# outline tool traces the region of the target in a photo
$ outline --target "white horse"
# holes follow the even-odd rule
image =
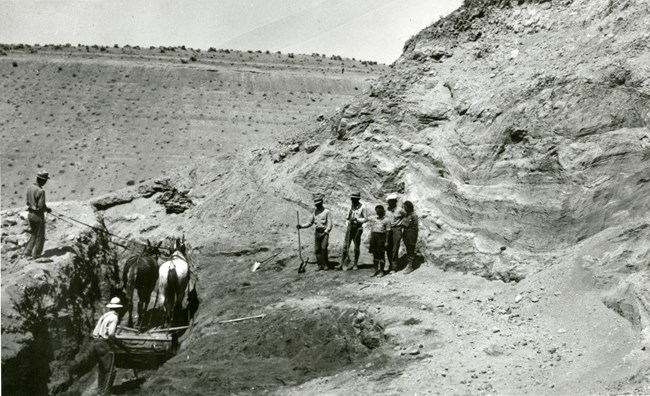
[[[165,311],[165,321],[171,326],[175,314],[181,311],[182,305],[189,279],[189,265],[186,256],[186,248],[184,236],[182,240],[177,238],[174,243],[170,260],[165,262],[159,267],[158,290],[158,301]]]

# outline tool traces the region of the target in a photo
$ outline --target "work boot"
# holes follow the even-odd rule
[[[322,271],[326,270],[326,268],[322,266],[317,266],[319,267],[315,270],[318,271]]]
[[[414,269],[412,265],[410,264],[404,269],[403,274],[405,275],[409,274],[414,271]]]

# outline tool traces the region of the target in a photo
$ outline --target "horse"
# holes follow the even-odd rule
[[[138,293],[138,304],[137,308],[138,320],[138,325],[141,325],[143,316],[149,304],[152,292],[155,288],[158,278],[158,263],[157,258],[160,254],[160,248],[162,241],[155,246],[150,244],[148,239],[147,244],[142,250],[140,254],[129,257],[126,262],[123,271],[122,281],[125,293],[126,301],[125,301],[128,314],[128,326],[132,328],[133,324],[132,316],[134,288]]]
[[[165,322],[172,325],[174,314],[181,311],[184,296],[189,280],[189,268],[184,235],[182,239],[176,239],[171,250],[172,252],[170,260],[162,264],[158,270],[158,300],[163,308],[165,313]]]

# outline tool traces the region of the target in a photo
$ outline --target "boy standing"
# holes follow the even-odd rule
[[[391,231],[391,221],[385,214],[385,209],[382,205],[378,205],[375,207],[376,217],[372,221],[371,228],[370,247],[370,251],[373,255],[373,262],[375,270],[372,276],[384,275],[388,272],[384,270],[385,258],[385,254],[388,247],[387,242],[387,236]]]

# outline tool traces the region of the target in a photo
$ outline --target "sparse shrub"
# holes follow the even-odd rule
[[[280,51],[276,51],[276,54],[280,55],[283,53]]]
[[[15,61],[12,62],[12,67],[18,67],[18,63]]]
[[[165,47],[161,47],[160,49],[160,53],[165,53],[166,52],[164,48]]]
[[[216,48],[212,47],[209,47],[208,52],[216,52]]]
[[[294,56],[295,58],[294,53],[288,53],[288,57],[290,58],[294,58]]]
[[[251,54],[254,52],[251,50],[246,51]]]
[[[197,61],[197,58],[195,56],[191,56],[190,59],[190,61],[195,62]]]
[[[183,44],[180,48],[183,50],[186,50],[186,46],[184,45]]]
[[[271,51],[267,50],[266,49],[265,54],[270,54],[270,52]]]
[[[186,64],[189,62],[186,60],[181,58],[180,60],[182,64]]]
[[[120,48],[118,44],[114,44],[113,47],[113,48],[118,49]]]

